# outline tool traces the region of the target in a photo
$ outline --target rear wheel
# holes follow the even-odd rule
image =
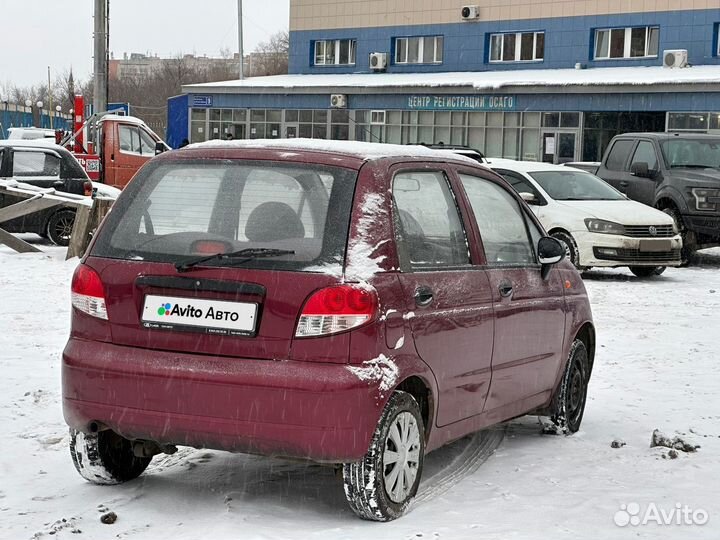
[[[75,218],[75,212],[71,210],[60,210],[52,215],[48,221],[47,228],[47,234],[50,240],[57,245],[62,246],[68,246],[69,244],[73,229]]]
[[[75,467],[82,477],[94,484],[109,485],[119,484],[136,478],[142,474],[151,461],[151,458],[134,456],[132,441],[131,441],[110,430],[102,431],[96,434],[87,434],[71,429],[70,452]]]
[[[651,277],[658,276],[664,273],[667,268],[663,266],[651,267],[631,266],[629,268],[632,273],[639,278],[647,278]]]
[[[590,366],[587,348],[581,340],[576,339],[571,346],[565,371],[556,394],[551,413],[551,420],[559,430],[566,434],[572,434],[579,430],[584,413],[590,374]]]
[[[577,268],[579,268],[579,251],[576,243],[574,239],[570,234],[563,231],[555,231],[550,236],[561,242],[565,249],[567,259]]]
[[[671,206],[663,209],[663,212],[673,218],[676,228],[682,237],[683,245],[681,252],[682,265],[686,267],[690,260],[697,250],[697,238],[694,232],[687,229],[679,212],[676,208]]]
[[[418,402],[409,394],[399,391],[393,394],[386,405],[375,431],[368,451],[362,460],[358,462],[343,464],[343,475],[346,498],[351,508],[360,518],[377,521],[390,521],[403,515],[417,492],[422,471],[425,447],[424,438],[424,426]]]

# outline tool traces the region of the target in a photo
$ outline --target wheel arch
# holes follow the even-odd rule
[[[577,332],[574,339],[578,339],[584,343],[588,353],[588,357],[590,361],[590,371],[592,372],[595,357],[596,339],[595,329],[592,323],[586,321]]]
[[[434,416],[435,406],[435,400],[429,383],[419,375],[411,375],[406,378],[396,386],[395,390],[405,392],[411,395],[418,403],[424,424],[425,434],[426,441],[428,441]]]

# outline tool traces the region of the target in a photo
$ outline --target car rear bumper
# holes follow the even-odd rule
[[[345,365],[216,357],[140,349],[71,338],[62,356],[63,413],[69,426],[88,433],[90,422],[98,422],[130,439],[152,440],[161,443],[333,462],[357,461],[366,453],[384,403],[376,384],[360,380]]]
[[[580,266],[587,267],[655,266],[679,266],[681,262],[682,239],[679,235],[669,238],[633,238],[619,235],[601,234],[582,231],[572,233],[578,245],[580,257]]]

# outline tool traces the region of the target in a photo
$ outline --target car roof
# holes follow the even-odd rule
[[[487,166],[493,169],[500,168],[524,173],[541,171],[586,172],[579,169],[568,168],[566,166],[534,161],[517,161],[508,159],[492,158],[486,158]]]
[[[617,136],[617,138],[631,138],[633,139],[640,138],[664,140],[675,138],[682,139],[709,139],[716,140],[720,139],[720,136],[704,133],[682,132],[656,132],[652,133],[625,133]]]
[[[424,146],[361,142],[357,141],[344,141],[296,138],[292,139],[220,140],[216,140],[193,144],[181,149],[178,153],[190,152],[202,150],[212,151],[223,150],[272,150],[280,152],[306,152],[328,154],[356,158],[363,161],[368,161],[386,158],[415,158],[445,161],[452,161],[463,164],[477,166],[477,161],[448,150],[431,149]]]
[[[0,140],[0,147],[28,148],[35,149],[49,149],[58,152],[66,151],[66,149],[59,145],[55,144],[55,142],[48,139],[8,139],[6,140]]]

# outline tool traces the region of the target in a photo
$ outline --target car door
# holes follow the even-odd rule
[[[630,177],[629,170],[629,159],[635,147],[635,141],[631,139],[616,139],[610,148],[606,159],[601,168],[601,178],[620,191],[626,194],[629,184]]]
[[[115,187],[122,188],[129,182],[138,170],[150,159],[155,156],[155,141],[146,131],[139,126],[121,123],[117,125],[118,143],[118,147],[114,155],[114,179],[113,184]]]
[[[649,140],[640,140],[635,149],[628,170],[627,186],[625,193],[631,199],[648,205],[653,206],[655,201],[655,194],[658,177],[656,176],[652,178],[637,176],[630,173],[634,164],[641,163],[646,163],[649,171],[653,171],[655,175],[660,174],[660,169],[658,157],[653,142]]]
[[[558,271],[551,271],[547,279],[542,279],[536,252],[537,243],[543,234],[516,195],[498,179],[482,177],[475,173],[461,172],[459,178],[471,207],[480,235],[487,265],[486,269],[494,302],[495,328],[491,386],[485,408],[486,412],[522,402],[521,406],[538,406],[545,402],[552,388],[561,362],[565,320],[563,285]]]
[[[488,277],[482,266],[472,263],[468,245],[468,238],[457,203],[450,186],[448,168],[437,165],[402,167],[392,169],[393,218],[401,270],[399,277],[405,299],[406,309],[404,316],[409,322],[418,356],[432,369],[439,391],[436,424],[442,426],[479,414],[483,411],[490,383],[494,328],[492,298]]]

